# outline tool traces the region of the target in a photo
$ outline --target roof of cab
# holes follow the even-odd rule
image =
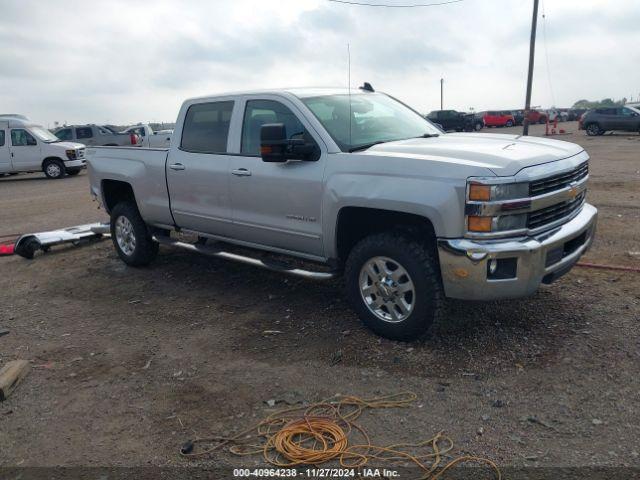
[[[0,114],[0,122],[5,123],[5,121],[9,128],[14,127],[40,126],[35,123],[27,117],[23,115],[17,114]]]
[[[345,87],[301,87],[297,88],[281,88],[226,92],[215,94],[200,96],[187,99],[186,102],[192,102],[202,100],[227,97],[250,95],[264,95],[268,94],[283,95],[292,95],[299,98],[303,98],[327,95],[345,95],[349,93],[349,89]],[[351,95],[364,94],[374,94],[375,92],[366,91],[359,88],[351,88]]]

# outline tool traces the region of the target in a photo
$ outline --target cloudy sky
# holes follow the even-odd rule
[[[440,107],[439,78],[445,78],[445,107],[458,109],[519,108],[524,101],[532,0],[464,0],[455,4],[425,8],[379,8],[340,4],[324,0],[270,0],[148,1],[0,0],[0,113],[22,113],[50,127],[54,122],[123,124],[144,121],[174,121],[181,102],[188,97],[243,89],[297,86],[345,86],[347,81],[347,44],[350,44],[352,87],[366,81],[425,112]],[[545,106],[569,106],[579,98],[628,97],[640,96],[640,7],[639,0],[540,0],[547,20],[540,19],[532,104]],[[434,0],[361,0],[373,3],[427,3]]]

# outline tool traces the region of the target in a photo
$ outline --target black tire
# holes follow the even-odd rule
[[[474,130],[477,131],[483,130],[482,129],[484,125],[480,122],[476,122],[474,126]]]
[[[110,230],[112,241],[119,256],[127,265],[134,266],[143,266],[147,265],[153,261],[157,255],[159,246],[157,242],[153,241],[150,233],[134,202],[120,202],[111,210]],[[121,217],[125,219],[131,227],[130,231],[133,238],[133,245],[124,241],[122,237],[122,233],[119,237],[116,226]],[[127,245],[131,247],[131,251],[125,251],[119,242],[126,242],[122,244]],[[125,238],[131,238],[128,234]],[[121,232],[123,227],[119,227]]]
[[[369,236],[357,243],[350,253],[345,266],[345,278],[348,297],[354,309],[365,325],[378,334],[389,339],[408,341],[417,339],[427,333],[439,311],[445,305],[438,264],[427,246],[400,232],[387,232]],[[361,275],[365,275],[365,265],[376,257],[386,257],[404,269],[407,274],[405,281],[413,282],[413,293],[405,293],[400,295],[407,295],[412,306],[406,318],[397,321],[385,320],[372,311],[361,293]],[[372,283],[375,293],[371,294],[384,303],[383,295]],[[386,303],[381,314],[391,315]]]
[[[55,159],[46,159],[43,164],[43,171],[48,179],[59,179],[64,177],[66,173],[64,164],[61,160]]]
[[[585,130],[588,136],[593,136],[602,135],[604,132],[601,128],[597,123],[592,123],[585,126]]]
[[[74,176],[79,174],[81,170],[79,169],[67,169],[66,172],[66,174],[70,176]]]
[[[506,127],[513,127],[514,123],[513,125],[513,122],[510,120],[506,122]]]

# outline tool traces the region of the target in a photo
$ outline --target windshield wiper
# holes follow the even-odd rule
[[[354,147],[348,150],[350,152],[365,150],[371,147],[379,144],[386,143],[391,141],[393,140],[381,140],[374,142]]]

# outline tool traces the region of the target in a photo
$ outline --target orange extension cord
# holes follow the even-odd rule
[[[501,472],[492,460],[474,456],[460,456],[446,463],[441,462],[454,447],[453,441],[441,432],[429,439],[415,444],[404,443],[381,446],[372,444],[367,432],[355,422],[365,409],[396,408],[407,407],[418,398],[413,392],[405,392],[369,399],[338,395],[331,400],[327,400],[307,406],[295,407],[274,412],[255,425],[229,438],[223,437],[201,438],[188,442],[189,448],[181,450],[181,456],[192,457],[207,455],[229,444],[229,451],[236,455],[249,455],[262,454],[266,462],[276,467],[289,468],[304,465],[318,465],[336,460],[344,468],[360,468],[372,460],[406,466],[412,464],[422,470],[419,479],[437,479],[454,466],[463,462],[473,462],[488,465],[493,471],[497,479],[501,480]],[[203,451],[193,452],[195,443],[215,444]],[[350,444],[349,439],[355,436],[361,437],[360,443]]]

